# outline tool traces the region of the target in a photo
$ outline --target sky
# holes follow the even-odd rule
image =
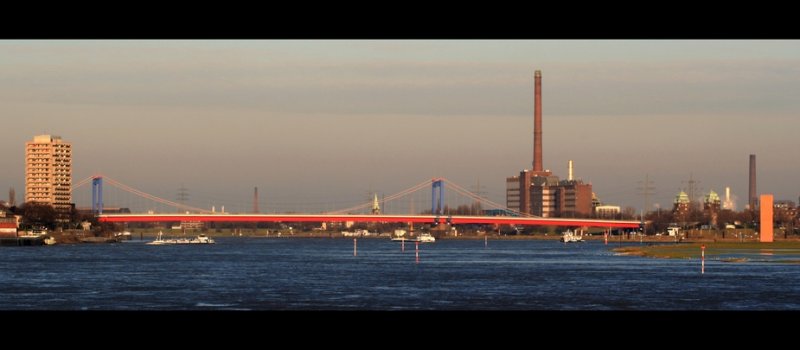
[[[637,189],[647,175],[654,185],[650,207],[671,208],[674,197],[692,176],[701,192],[713,190],[723,196],[726,185],[737,198],[737,209],[742,209],[747,195],[749,154],[757,154],[758,193],[773,193],[776,199],[798,200],[800,165],[796,160],[800,120],[800,41],[546,40],[278,40],[206,41],[0,40],[0,118],[4,131],[0,143],[0,199],[13,186],[20,202],[24,194],[24,143],[37,134],[57,134],[73,145],[73,183],[99,172],[140,190],[174,201],[181,185],[188,190],[190,205],[206,208],[228,204],[229,211],[249,210],[254,186],[258,185],[262,210],[330,210],[365,202],[368,191],[387,196],[433,177],[445,177],[469,189],[478,187],[494,202],[505,203],[505,178],[532,166],[533,72],[543,71],[543,166],[566,178],[568,159],[575,162],[575,176],[591,183],[602,203],[640,208],[645,204]],[[83,186],[73,195],[79,206],[88,205],[90,186]]]

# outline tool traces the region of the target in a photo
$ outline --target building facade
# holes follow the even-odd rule
[[[559,198],[560,202],[559,209],[559,217],[587,217],[591,215],[593,211],[592,198],[592,188],[591,184],[586,184],[579,180],[564,180],[559,183]]]
[[[11,215],[9,216],[6,211],[0,208],[0,237],[16,237],[19,224],[19,219]]]
[[[530,210],[526,213],[542,217],[558,217],[559,204],[563,201],[560,197],[558,185],[558,177],[554,176],[533,176],[531,184],[528,188],[530,203]]]
[[[587,217],[592,215],[593,209],[592,185],[584,183],[580,180],[561,180],[549,171],[535,172],[524,170],[519,175],[506,178],[506,204],[508,208],[532,215],[543,217]]]
[[[709,219],[708,224],[714,227],[717,226],[718,213],[719,213],[721,206],[721,199],[715,191],[711,190],[708,194],[704,196],[703,203],[704,215]]]
[[[674,201],[673,213],[677,221],[685,222],[688,218],[691,203],[688,195],[684,191],[680,191],[676,197]]]
[[[519,176],[513,176],[506,178],[506,207],[515,210],[519,210],[520,204],[520,185]]]
[[[774,221],[778,222],[782,225],[789,223],[793,224],[797,217],[798,213],[798,209],[793,201],[789,200],[776,200],[773,205]]]
[[[205,223],[201,221],[181,221],[179,227],[183,229],[192,229],[196,230],[205,228]]]
[[[26,143],[25,201],[43,203],[52,205],[60,215],[69,212],[71,207],[72,163],[72,154],[71,144],[62,140],[60,136],[42,135],[36,135],[32,141]]]
[[[620,206],[608,205],[598,205],[595,209],[597,217],[602,218],[610,219],[614,219],[620,214],[621,210]]]

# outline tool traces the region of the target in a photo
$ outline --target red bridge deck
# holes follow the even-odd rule
[[[99,222],[160,222],[183,221],[218,222],[362,222],[433,223],[437,217],[432,215],[376,215],[322,214],[109,214],[99,215]],[[542,226],[550,225],[555,226],[633,228],[639,228],[639,221],[628,221],[585,219],[551,218],[496,216],[438,216],[440,223],[446,223],[449,217],[451,224],[488,224]]]

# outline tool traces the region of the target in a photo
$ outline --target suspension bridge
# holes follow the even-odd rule
[[[358,205],[336,210],[323,211],[319,213],[273,213],[265,214],[251,213],[243,214],[219,212],[172,201],[147,193],[104,175],[94,175],[77,182],[73,187],[73,192],[91,182],[91,210],[100,222],[171,222],[182,221],[205,222],[369,222],[391,223],[446,224],[454,225],[467,224],[542,226],[596,227],[611,228],[639,228],[639,221],[604,220],[583,218],[549,218],[539,217],[517,211],[478,195],[445,178],[436,178],[422,182],[391,195],[385,196],[380,202],[368,201]],[[105,183],[123,192],[170,209],[172,212],[149,210],[145,213],[124,213],[114,214],[104,213],[104,204],[103,187]],[[446,204],[445,188],[458,195],[463,203],[468,203],[473,208],[482,208],[466,214],[461,210],[455,210]],[[430,205],[430,212],[414,213],[414,202],[408,198],[418,198],[427,188],[431,188]],[[410,210],[399,210],[409,212],[405,214],[392,214],[376,212],[376,205],[385,208],[393,202],[400,202],[405,199],[409,204]],[[484,207],[503,215],[485,215]],[[405,205],[395,206],[396,209]]]

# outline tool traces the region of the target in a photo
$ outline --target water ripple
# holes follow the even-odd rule
[[[367,239],[359,242],[359,257],[352,257],[352,241],[337,239],[274,239],[220,238],[214,246],[179,246],[157,247],[138,244],[53,246],[49,247],[3,247],[0,256],[0,309],[107,310],[362,310],[686,310],[700,309],[757,310],[800,310],[800,270],[794,265],[766,263],[735,264],[707,261],[705,275],[700,275],[698,260],[665,260],[615,255],[601,242],[589,242],[576,248],[551,241],[491,241],[491,250],[474,241],[441,241],[420,246],[420,262],[416,263],[413,247],[402,252],[397,244],[385,240]]]

